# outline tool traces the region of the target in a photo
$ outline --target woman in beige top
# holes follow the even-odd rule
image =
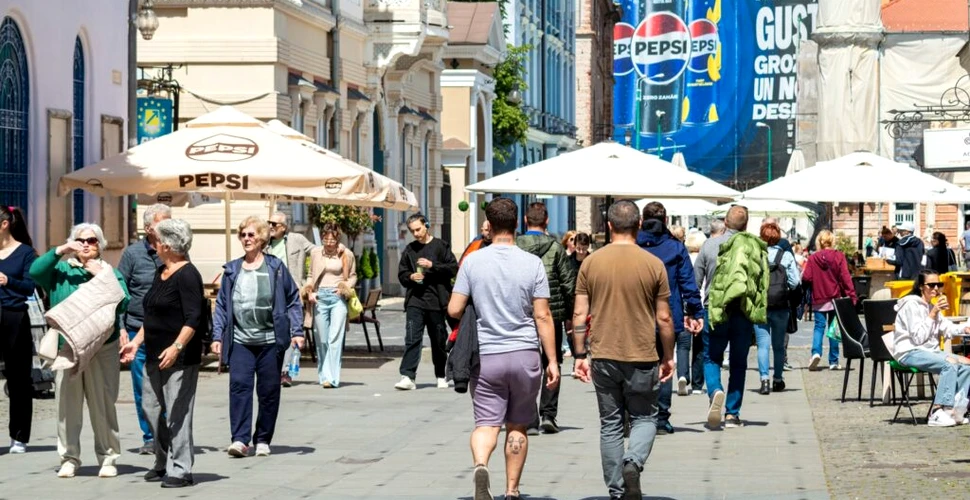
[[[335,388],[339,386],[341,361],[348,312],[346,300],[353,290],[357,280],[354,254],[339,243],[340,233],[336,227],[327,225],[323,231],[323,246],[314,248],[310,253],[310,279],[303,291],[312,309],[313,320],[312,326],[317,356],[319,382],[323,388]]]

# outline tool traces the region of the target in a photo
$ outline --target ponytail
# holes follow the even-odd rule
[[[19,207],[7,206],[0,206],[0,222],[5,221],[9,221],[9,230],[13,238],[17,241],[29,247],[33,247],[33,242],[27,230],[25,218],[23,212]]]

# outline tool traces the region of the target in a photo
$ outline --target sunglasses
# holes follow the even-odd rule
[[[253,232],[239,232],[238,235],[239,239],[244,239],[249,238],[256,239],[257,237],[257,233]]]
[[[99,239],[95,237],[91,237],[87,238],[76,238],[74,241],[79,243],[86,244],[90,246],[94,246],[99,244]]]
[[[272,221],[268,221],[268,225],[272,228],[274,228],[278,226],[286,226],[282,223]]]
[[[941,288],[943,287],[943,283],[941,282],[935,282],[933,283],[925,283],[924,285],[928,287],[935,288]]]

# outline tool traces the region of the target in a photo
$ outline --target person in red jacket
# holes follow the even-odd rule
[[[855,303],[857,299],[845,256],[842,252],[834,249],[835,237],[831,231],[823,230],[817,235],[816,246],[820,249],[809,257],[801,280],[812,285],[812,308],[814,312],[814,330],[812,352],[809,370],[817,370],[822,356],[822,343],[827,325],[835,318],[833,299],[848,297]],[[829,370],[837,370],[841,368],[838,363],[839,359],[839,343],[830,338]]]

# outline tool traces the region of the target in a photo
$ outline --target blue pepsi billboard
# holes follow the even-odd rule
[[[773,178],[783,175],[795,143],[797,53],[800,42],[809,38],[817,23],[818,3],[814,0],[621,0],[624,15],[614,29],[614,140],[669,159],[677,151],[683,152],[689,168],[717,180],[747,188],[767,181],[770,153]]]

